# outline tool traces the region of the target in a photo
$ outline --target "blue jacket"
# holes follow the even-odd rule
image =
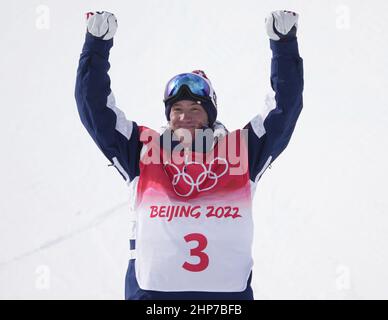
[[[140,155],[143,145],[140,139],[141,126],[134,121],[127,120],[123,112],[117,108],[110,86],[109,69],[109,53],[114,41],[98,39],[87,33],[79,62],[76,81],[75,96],[81,121],[92,138],[109,161],[118,171],[125,181],[129,184],[139,177],[140,171]],[[258,115],[254,118],[244,127],[248,132],[248,146],[249,178],[254,186],[268,167],[288,145],[303,104],[302,94],[303,90],[303,63],[298,51],[297,38],[286,41],[269,41],[273,56],[271,63],[271,85],[274,91],[274,96],[266,99],[267,108],[272,109],[266,116]],[[135,273],[134,258],[130,259],[126,280],[126,299],[253,299],[252,289],[250,285],[251,275],[248,280],[246,289],[241,292],[171,292],[144,290],[139,287]],[[135,250],[135,239],[130,240],[130,250]]]

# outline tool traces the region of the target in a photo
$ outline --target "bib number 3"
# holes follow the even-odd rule
[[[182,265],[183,268],[189,271],[194,272],[200,272],[204,270],[208,267],[209,263],[209,257],[203,250],[207,247],[207,243],[208,243],[207,239],[203,234],[197,233],[193,233],[186,235],[184,238],[187,243],[193,241],[197,241],[198,245],[190,250],[190,256],[194,256],[199,258],[199,263],[197,264],[193,264],[186,262]]]

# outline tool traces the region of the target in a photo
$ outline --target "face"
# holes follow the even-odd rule
[[[190,100],[181,100],[173,105],[170,112],[170,126],[176,136],[181,137],[186,133],[190,132],[192,138],[195,134],[195,130],[208,125],[208,117],[206,112],[202,106],[199,101],[195,102]]]

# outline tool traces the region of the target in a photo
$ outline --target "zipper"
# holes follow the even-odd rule
[[[184,156],[185,160],[184,161],[187,166],[188,160],[188,153],[189,147],[185,147],[184,150]]]

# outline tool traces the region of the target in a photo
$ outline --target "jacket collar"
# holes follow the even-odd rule
[[[191,148],[192,151],[201,152],[205,153],[210,151],[214,148],[218,141],[228,134],[229,132],[225,126],[221,122],[217,121],[211,126],[211,136],[210,143],[206,143],[206,139],[204,137],[201,150],[196,150],[197,147],[195,141],[193,141]],[[178,145],[181,143],[173,138],[173,133],[168,123],[165,125],[161,126],[159,131],[160,135],[160,144],[161,148],[163,148],[167,151],[179,149]],[[202,128],[207,130],[207,127]]]

